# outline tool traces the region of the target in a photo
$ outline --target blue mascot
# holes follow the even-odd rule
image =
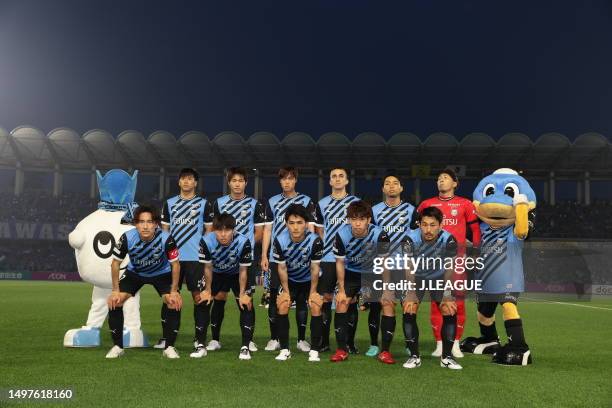
[[[524,291],[524,277],[522,255],[524,242],[533,226],[533,220],[535,216],[536,196],[528,182],[513,169],[503,168],[480,180],[473,194],[473,203],[481,223],[480,265],[476,268],[474,279],[482,281],[482,289],[478,293],[478,318],[481,334],[480,338],[468,337],[461,342],[462,351],[477,354],[493,354],[493,362],[505,365],[526,365],[532,362],[531,352],[525,340],[521,318],[518,312],[517,305],[519,294]],[[495,311],[498,304],[502,306],[504,323],[509,343],[503,346],[500,345],[495,323]]]

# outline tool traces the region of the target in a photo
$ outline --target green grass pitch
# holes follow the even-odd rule
[[[172,361],[161,358],[161,351],[152,349],[127,349],[124,358],[109,361],[103,357],[112,344],[106,326],[103,331],[103,344],[101,348],[85,349],[63,348],[62,343],[64,331],[84,325],[90,301],[91,286],[83,283],[61,283],[5,281],[0,283],[0,371],[0,388],[69,387],[74,390],[74,400],[62,403],[67,406],[160,407],[230,406],[267,407],[383,406],[492,407],[574,406],[597,407],[612,406],[611,366],[612,358],[612,299],[579,303],[586,307],[548,302],[520,301],[519,309],[524,321],[526,336],[533,352],[534,364],[527,367],[504,367],[490,363],[490,356],[468,356],[460,361],[465,369],[459,372],[441,369],[437,360],[429,356],[433,348],[433,340],[428,321],[428,306],[424,304],[419,314],[423,363],[420,369],[404,370],[403,336],[399,318],[392,351],[399,363],[388,367],[361,354],[339,364],[330,363],[326,352],[320,364],[309,363],[305,354],[293,350],[293,358],[286,362],[274,361],[276,353],[256,352],[251,361],[239,361],[237,357],[240,340],[235,303],[228,302],[221,337],[223,349],[198,360],[189,358],[193,332],[192,306],[186,296],[177,348],[182,358]],[[141,307],[143,327],[153,342],[160,336],[159,299],[152,288],[144,287]],[[266,309],[256,307],[257,325],[254,339],[262,350],[268,335]],[[367,315],[360,312],[358,344],[363,353],[368,346]],[[470,301],[465,335],[478,335],[474,303]],[[0,400],[0,406],[41,406],[40,403],[10,402]],[[295,345],[295,318],[291,316],[291,346]],[[503,324],[497,323],[500,336],[504,333]]]

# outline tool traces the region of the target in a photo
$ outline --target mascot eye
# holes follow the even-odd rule
[[[492,184],[490,183],[486,185],[483,190],[483,194],[485,197],[488,196],[493,195],[495,192],[495,186]]]
[[[110,232],[106,231],[99,231],[95,236],[93,240],[93,249],[97,256],[104,259],[108,258],[111,256],[113,248],[115,245],[115,240],[113,236]]]
[[[518,186],[514,183],[507,183],[504,189],[504,194],[509,196],[510,197],[514,198],[515,196],[519,194],[519,190]]]

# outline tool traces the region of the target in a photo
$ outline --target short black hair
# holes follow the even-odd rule
[[[148,205],[139,205],[134,211],[133,218],[133,222],[135,225],[138,221],[141,214],[146,213],[150,213],[153,220],[157,223],[161,223],[161,216],[159,211],[156,206]]]
[[[388,172],[384,175],[383,180],[383,184],[384,184],[387,178],[392,177],[396,178],[403,187],[403,182],[401,178],[398,173],[392,172]]]
[[[350,173],[348,169],[344,167],[338,166],[330,168],[329,173],[332,174],[330,173],[334,170],[340,170],[344,171],[347,178],[347,180],[350,176]]]
[[[192,177],[193,175],[194,180],[197,181],[199,180],[199,174],[195,169],[191,168],[184,168],[180,170],[178,177],[180,179],[185,176],[191,175]]]
[[[438,175],[439,176],[443,174],[447,174],[454,182],[458,183],[458,178],[455,172],[455,171],[450,168],[445,168],[445,169],[441,171]]]
[[[310,218],[307,211],[305,207],[299,204],[292,204],[287,207],[287,209],[285,213],[285,222],[287,222],[290,216],[297,216],[302,218],[306,221],[304,222],[309,222],[309,218]]]
[[[239,175],[243,177],[245,182],[249,181],[248,180],[248,174],[245,168],[239,167],[232,167],[227,170],[227,183],[231,180],[234,175]]]
[[[364,218],[371,217],[371,207],[366,201],[361,200],[351,202],[347,208],[347,218],[359,218],[366,217]]]
[[[236,225],[236,221],[234,217],[230,214],[226,213],[222,213],[217,215],[213,218],[213,230],[230,229],[234,229]]]
[[[442,224],[444,217],[443,213],[442,212],[439,208],[435,207],[428,207],[424,209],[419,213],[419,221],[420,221],[425,217],[432,217],[436,219],[440,224]]]
[[[297,179],[298,177],[298,169],[295,167],[291,166],[287,166],[279,169],[278,175],[279,179],[282,179],[289,176],[289,175],[293,175],[293,177]]]

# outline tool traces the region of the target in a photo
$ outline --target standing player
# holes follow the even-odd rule
[[[249,275],[247,269],[252,263],[252,251],[250,240],[245,236],[236,231],[236,222],[233,216],[225,212],[214,217],[212,226],[213,232],[206,235],[201,239],[199,260],[204,264],[206,277],[212,276],[212,281],[210,285],[206,281],[206,299],[211,294],[215,301],[221,300],[225,303],[229,291],[232,290],[240,311],[240,326],[242,337],[242,344],[239,356],[240,360],[251,360],[250,350],[249,350],[253,335],[255,320],[252,298],[254,291],[254,282]],[[219,336],[221,324],[224,317],[222,313],[216,320],[217,325],[212,334],[213,340],[217,345],[216,349],[220,349],[221,345]],[[207,327],[203,327],[205,337]]]
[[[206,199],[197,196],[196,190],[199,180],[199,175],[197,171],[191,168],[183,168],[179,173],[178,178],[179,194],[166,200],[163,205],[162,214],[162,229],[171,233],[179,250],[179,258],[181,269],[181,276],[179,282],[179,290],[184,280],[191,294],[194,302],[194,324],[195,328],[194,343],[194,350],[189,357],[200,358],[206,355],[205,342],[203,329],[205,320],[209,319],[210,311],[209,300],[204,301],[200,296],[203,286],[203,269],[198,261],[199,246],[204,230],[204,222],[210,222],[210,206]],[[162,338],[154,347],[163,349],[166,340]],[[164,321],[162,317],[162,326]]]
[[[105,358],[118,358],[124,354],[123,345],[123,330],[124,318],[122,306],[127,299],[133,296],[146,284],[153,285],[163,301],[161,312],[162,320],[167,322],[162,326],[165,343],[165,347],[162,356],[176,360],[179,356],[174,346],[180,322],[180,310],[182,306],[182,299],[178,291],[180,270],[178,249],[171,235],[159,228],[160,217],[158,212],[155,208],[143,205],[137,208],[134,213],[134,219],[135,229],[131,229],[122,234],[113,251],[113,260],[111,264],[112,286],[112,292],[109,296],[107,301],[109,308],[109,326],[114,345],[107,354]],[[119,278],[121,261],[129,255],[130,260],[123,277]]]
[[[235,230],[248,238],[252,252],[251,257],[254,258],[254,250],[256,242],[261,242],[265,218],[262,204],[254,198],[246,195],[245,191],[248,179],[247,173],[244,168],[234,167],[228,170],[227,175],[227,181],[230,191],[230,193],[215,200],[213,204],[211,218],[220,214],[225,213],[230,214],[235,220],[236,225]],[[209,351],[213,351],[221,348],[220,343],[216,340],[219,336],[220,326],[224,316],[224,309],[226,301],[222,294],[215,298],[211,311],[211,329],[213,338],[205,348]],[[251,352],[257,351],[256,343],[250,342],[249,347]],[[249,267],[249,279],[254,279],[253,272]],[[206,225],[207,232],[211,232],[212,226],[210,223]]]
[[[393,254],[396,250],[406,238],[413,226],[416,227],[416,218],[418,214],[412,204],[402,201],[401,194],[404,190],[399,176],[395,174],[389,174],[383,180],[383,185],[382,190],[386,199],[379,203],[372,208],[373,217],[372,223],[382,228],[387,234],[391,243],[389,252]],[[368,321],[371,343],[366,355],[372,357],[379,355],[380,350],[378,346],[378,334],[381,321],[380,315],[381,311],[381,302],[369,302],[369,314]]]
[[[409,273],[409,279],[415,286],[413,290],[408,290],[403,300],[403,324],[405,339],[410,355],[403,368],[418,368],[421,364],[419,349],[419,331],[417,323],[417,312],[426,290],[429,291],[431,303],[436,303],[441,311],[443,318],[443,322],[441,326],[442,338],[442,353],[440,363],[440,367],[458,370],[463,368],[453,358],[452,352],[455,336],[457,307],[451,290],[437,290],[438,284],[443,284],[452,279],[454,269],[446,266],[450,258],[453,266],[457,252],[457,242],[449,232],[442,230],[443,214],[438,208],[429,207],[422,210],[419,220],[420,229],[412,231],[403,246],[405,254],[416,261],[420,261],[413,273]],[[389,305],[385,302],[385,312],[390,311]],[[383,334],[386,330],[393,331],[383,326]]]
[[[310,231],[314,231],[314,227],[311,223],[315,221],[315,205],[309,196],[296,192],[295,188],[298,178],[298,170],[294,167],[284,167],[279,170],[278,175],[282,193],[274,196],[268,200],[265,210],[265,217],[266,221],[263,234],[261,261],[260,263],[262,271],[269,271],[270,278],[270,292],[268,312],[270,331],[270,339],[265,347],[265,351],[274,351],[280,349],[276,324],[277,312],[276,300],[279,287],[278,269],[277,264],[272,256],[273,244],[276,238],[287,229],[285,213],[291,205],[300,205],[306,208],[308,216],[306,220],[307,226]],[[298,329],[298,340],[297,349],[304,352],[310,351],[310,346],[305,339],[307,320],[306,298],[300,308],[296,306],[296,314]]]
[[[382,228],[371,224],[371,207],[363,201],[351,202],[347,210],[347,217],[350,223],[341,227],[336,235],[333,251],[336,261],[337,280],[338,290],[336,296],[335,329],[338,348],[330,360],[335,363],[346,360],[349,354],[347,341],[349,337],[348,315],[349,305],[356,304],[356,296],[362,288],[362,277],[373,272],[374,257],[386,257],[389,249],[389,238]]]
[[[292,356],[289,350],[289,326],[288,313],[292,300],[296,300],[296,319],[298,326],[298,349],[305,336],[305,327],[301,326],[302,320],[299,315],[307,315],[307,302],[310,303],[312,316],[311,323],[311,332],[312,350],[309,346],[309,361],[318,362],[322,325],[320,311],[322,303],[322,298],[316,291],[320,269],[319,264],[322,256],[323,244],[320,237],[307,229],[310,214],[302,205],[292,204],[285,210],[286,228],[275,239],[273,245],[273,261],[277,264],[280,286],[278,301],[277,331],[281,349],[276,359],[283,362]]]
[[[331,323],[331,309],[336,283],[336,262],[333,252],[335,237],[340,228],[346,224],[346,215],[347,207],[358,198],[347,193],[346,188],[349,182],[347,169],[342,168],[335,168],[331,170],[329,183],[331,187],[331,194],[319,201],[316,210],[316,223],[317,231],[323,240],[324,246],[318,292],[323,294],[324,300],[322,309],[323,325],[323,337],[320,351],[329,351],[329,335]],[[350,306],[349,319],[353,327],[356,327],[356,322],[358,318],[358,308],[356,303]],[[357,351],[353,347],[350,351]]]
[[[441,210],[444,216],[442,228],[451,233],[457,242],[458,246],[458,256],[466,256],[467,226],[471,235],[471,240],[474,248],[479,246],[481,233],[476,212],[474,206],[470,200],[462,197],[455,196],[455,191],[458,185],[458,179],[454,171],[450,169],[445,169],[438,175],[437,184],[439,195],[422,202],[416,210],[420,213],[426,207],[435,207]],[[463,357],[459,343],[463,333],[465,321],[465,305],[463,292],[456,292],[457,322],[456,337],[453,347],[453,356],[459,358]],[[441,356],[442,350],[441,327],[443,318],[436,303],[432,301],[430,319],[436,341],[436,349],[431,355],[437,357]],[[465,276],[456,274],[453,279],[465,279]]]

